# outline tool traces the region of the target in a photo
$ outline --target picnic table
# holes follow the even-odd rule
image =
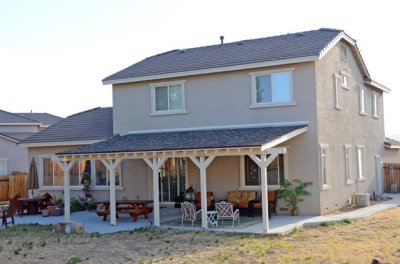
[[[153,211],[153,207],[148,207],[148,203],[149,204],[154,202],[151,200],[116,200],[116,213],[117,213],[116,217],[118,218],[118,214],[128,214],[133,218],[133,222],[137,221],[138,216],[143,215],[145,219],[148,219],[148,214],[149,214]],[[96,211],[97,215],[103,217],[103,221],[107,221],[107,216],[110,215],[110,201],[108,200],[106,200],[99,203],[103,203],[104,209]]]

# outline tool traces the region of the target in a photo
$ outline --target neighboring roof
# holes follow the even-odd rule
[[[18,143],[24,139],[27,138],[32,135],[35,134],[34,132],[30,133],[14,133],[2,132],[1,134],[0,132],[0,137],[7,139],[14,142]]]
[[[300,126],[280,126],[248,128],[209,130],[173,132],[153,133],[131,134],[120,136],[115,136],[108,140],[79,148],[65,151],[56,154],[62,155],[73,154],[106,153],[137,152],[181,150],[207,149],[226,148],[255,147],[259,147],[270,142],[278,139],[297,130],[306,129],[306,125]]]
[[[93,109],[78,113],[70,116],[41,131],[22,141],[23,145],[31,146],[46,145],[46,143],[56,143],[61,145],[67,142],[74,142],[100,140],[111,138],[113,135],[112,107],[101,108],[99,107]]]
[[[63,119],[63,118],[51,114],[45,113],[35,113],[29,112],[31,113],[14,113],[17,115],[32,119],[40,122],[44,125],[47,126],[52,125],[59,121]]]
[[[386,137],[384,141],[384,144],[386,148],[395,149],[400,149],[400,142],[396,140]]]
[[[40,125],[40,122],[37,121],[32,119],[20,116],[19,115],[8,112],[1,110],[0,111],[0,124],[3,125],[17,125],[15,124],[22,125]]]

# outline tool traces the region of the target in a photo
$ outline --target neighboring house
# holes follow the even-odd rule
[[[27,149],[18,146],[19,142],[24,139],[35,133],[37,133],[42,125],[39,121],[17,115],[6,111],[0,110],[0,175],[10,175],[13,171],[28,172],[28,168],[29,164],[28,159]]]
[[[61,195],[62,188],[64,182],[63,173],[59,166],[50,159],[56,152],[102,141],[113,137],[112,126],[113,128],[112,107],[102,108],[99,107],[75,114],[67,117],[40,132],[29,137],[24,140],[21,145],[29,148],[29,161],[34,157],[38,165],[39,183],[40,191],[46,192],[50,191],[57,196]],[[98,172],[92,174],[93,178],[94,190],[100,190],[105,188],[107,184],[107,172],[101,162],[94,160],[89,166],[93,166],[92,171]],[[80,162],[72,169],[70,182],[73,190],[77,190],[76,196],[83,195],[80,180],[86,167],[85,162]]]
[[[291,180],[295,178],[315,183],[309,190],[313,193],[300,206],[300,213],[323,215],[347,205],[354,194],[360,192],[379,192],[377,174],[380,158],[384,153],[383,93],[391,91],[371,78],[355,41],[340,29],[320,29],[310,31],[189,49],[173,50],[147,58],[104,79],[103,84],[113,84],[113,138],[90,145],[57,153],[61,166],[67,170],[70,161],[100,159],[110,171],[110,200],[121,199],[149,198],[154,200],[154,224],[159,226],[159,203],[171,204],[177,196],[190,186],[202,192],[202,208],[206,208],[206,191],[213,191],[216,200],[226,199],[228,190],[257,190],[263,200],[263,217],[264,229],[269,228],[265,200],[267,190],[276,190],[283,178]],[[119,181],[122,187],[115,192],[113,169],[123,163]],[[278,205],[278,213],[288,213],[287,206],[282,203]],[[111,223],[115,225],[115,208],[111,207]],[[202,210],[203,227],[206,227],[206,210]],[[30,156],[37,156],[44,152],[30,152]],[[69,196],[69,184],[63,187]]]
[[[50,126],[63,119],[63,118],[51,114],[45,113],[36,113],[30,112],[28,113],[15,113],[15,114],[41,122],[42,124],[40,127],[40,131]]]

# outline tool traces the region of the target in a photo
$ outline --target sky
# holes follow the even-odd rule
[[[400,124],[398,115],[400,111],[400,89],[397,84],[397,65],[400,60],[399,47],[400,37],[398,28],[400,17],[395,1],[384,0],[380,1],[370,0],[359,1],[339,0],[334,1],[308,0],[253,1],[249,0],[203,0],[199,1],[183,0],[84,0],[0,0],[0,109],[11,112],[46,112],[63,117],[99,106],[112,106],[112,94],[111,85],[102,85],[101,80],[114,73],[147,57],[173,49],[179,49],[218,44],[222,34],[225,38],[224,43],[324,28],[342,29],[356,41],[372,79],[391,89],[391,94],[384,94],[385,128],[387,136],[400,135]]]

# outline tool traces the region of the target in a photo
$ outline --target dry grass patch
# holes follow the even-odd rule
[[[9,228],[5,231],[0,232],[0,260],[6,263],[191,263],[345,263],[370,263],[373,258],[378,258],[385,263],[400,263],[400,208],[395,208],[362,220],[313,228],[306,228],[298,229],[292,234],[285,237],[241,234],[206,232],[192,232],[172,230],[148,229],[141,229],[134,231],[102,235],[96,234],[74,235],[56,234],[52,232],[52,226],[45,226],[33,225]]]

